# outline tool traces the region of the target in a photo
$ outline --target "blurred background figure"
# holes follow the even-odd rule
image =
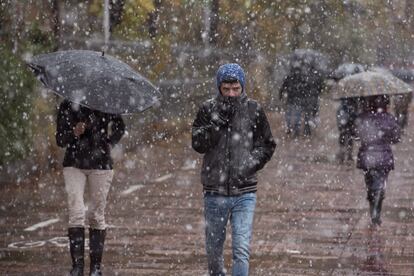
[[[286,133],[290,135],[291,133],[294,137],[298,137],[300,133],[302,117],[303,113],[306,127],[310,133],[309,126],[306,122],[310,122],[309,113],[304,114],[304,98],[305,100],[306,83],[306,77],[301,72],[300,68],[295,68],[285,79],[283,83],[282,87],[280,91],[280,99],[285,99],[285,105],[286,103],[285,111],[286,129]]]
[[[303,133],[306,137],[311,135],[312,129],[316,128],[318,122],[319,102],[320,95],[324,86],[324,79],[328,62],[328,58],[316,51],[311,49],[297,49],[288,57],[290,70],[288,74],[285,78],[279,93],[280,100],[285,99],[286,107],[285,115],[287,134],[292,134],[294,138],[300,136],[302,121],[302,115],[304,123]]]
[[[354,129],[354,123],[359,111],[359,97],[354,97],[352,98],[339,98],[340,103],[336,113],[338,132],[339,132],[339,136],[338,140],[339,148],[337,155],[337,159],[342,165],[345,161],[352,162],[353,160]],[[331,73],[330,78],[337,82],[347,76],[359,73],[365,71],[366,69],[365,65],[354,63],[344,63],[339,66],[336,70]]]
[[[409,111],[409,107],[412,100],[412,93],[404,93],[406,94],[401,94],[393,96],[394,113],[402,130],[406,127],[408,123]],[[391,70],[392,74],[403,81],[412,86],[414,83],[414,71],[409,69],[395,69]]]
[[[339,130],[339,136],[338,140],[339,148],[337,155],[337,159],[341,164],[345,162],[353,162],[353,146],[355,137],[354,128],[354,124],[358,114],[359,106],[359,98],[344,98],[340,100],[340,104],[336,113],[338,132]]]

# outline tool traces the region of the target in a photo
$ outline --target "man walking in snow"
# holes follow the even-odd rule
[[[202,104],[196,116],[192,129],[192,145],[195,150],[204,155],[201,176],[204,194],[204,212],[206,223],[205,233],[206,237],[206,247],[209,275],[225,275],[223,253],[223,248],[226,236],[226,226],[229,219],[232,231],[232,246],[233,258],[232,275],[248,275],[250,250],[249,246],[252,234],[253,219],[256,202],[257,178],[256,172],[264,167],[272,156],[276,146],[269,125],[267,118],[261,106],[255,101],[248,98],[245,89],[245,75],[243,69],[236,63],[222,65],[217,72],[217,80],[218,94],[212,99],[208,100]]]

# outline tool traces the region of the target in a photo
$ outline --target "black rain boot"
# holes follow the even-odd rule
[[[382,203],[385,196],[385,195],[384,191],[378,191],[373,194],[373,197],[370,203],[370,211],[372,224],[377,225],[381,225],[382,222],[380,216],[381,218]]]
[[[106,230],[91,229],[90,227],[89,231],[90,247],[90,275],[93,276],[97,276],[102,275],[101,268],[102,257],[104,248],[104,243],[106,234]]]
[[[84,276],[84,258],[85,236],[85,231],[83,227],[74,227],[72,228],[68,228],[68,235],[69,239],[70,251],[72,262],[72,269],[70,273],[71,276]]]
[[[375,215],[376,212],[374,212],[375,207],[374,209],[375,204],[374,199],[374,193],[372,191],[368,191],[367,198],[367,199],[369,203],[369,214],[371,218],[372,221],[372,219]]]

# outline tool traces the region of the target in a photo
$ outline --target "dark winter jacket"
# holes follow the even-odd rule
[[[338,129],[341,134],[344,134],[353,135],[355,130],[354,123],[358,115],[358,101],[353,98],[347,98],[345,99],[341,99],[341,101],[336,115],[337,119],[337,123]]]
[[[310,74],[306,75],[300,71],[294,71],[286,77],[282,85],[280,92],[280,98],[286,93],[287,100],[287,104],[295,105],[313,109],[318,103],[319,96],[323,88],[323,78],[317,74]]]
[[[358,116],[355,122],[356,129],[355,130],[355,134],[360,138],[361,144],[358,155],[357,164],[357,168],[365,170],[371,169],[394,170],[394,160],[391,145],[400,141],[400,128],[395,117],[387,112],[364,112]]]
[[[72,104],[70,101],[64,100],[60,105],[57,118],[57,126],[56,139],[58,146],[66,148],[63,164],[64,167],[75,167],[81,169],[94,169],[107,170],[112,169],[112,160],[110,154],[110,149],[120,140],[124,133],[125,127],[123,120],[119,115],[113,115],[92,110],[82,106]],[[78,122],[86,122],[86,127],[85,132],[77,138],[74,134],[73,129]],[[109,126],[111,126],[111,131],[110,136],[108,133]]]
[[[276,147],[267,118],[262,108],[257,102],[247,98],[244,88],[244,75],[241,68],[232,66],[222,66],[218,72],[217,82],[219,87],[222,80],[230,74],[237,77],[243,88],[242,94],[232,106],[233,110],[228,116],[227,124],[216,123],[215,118],[220,115],[226,107],[226,98],[219,93],[216,97],[203,103],[198,112],[192,128],[192,146],[198,152],[204,154],[201,176],[204,191],[229,196],[257,191],[257,171],[263,168],[270,159]]]

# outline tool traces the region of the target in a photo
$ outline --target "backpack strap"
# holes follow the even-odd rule
[[[258,118],[257,114],[258,104],[256,101],[248,100],[248,111],[250,119],[250,120],[256,124],[257,124],[257,118]]]

